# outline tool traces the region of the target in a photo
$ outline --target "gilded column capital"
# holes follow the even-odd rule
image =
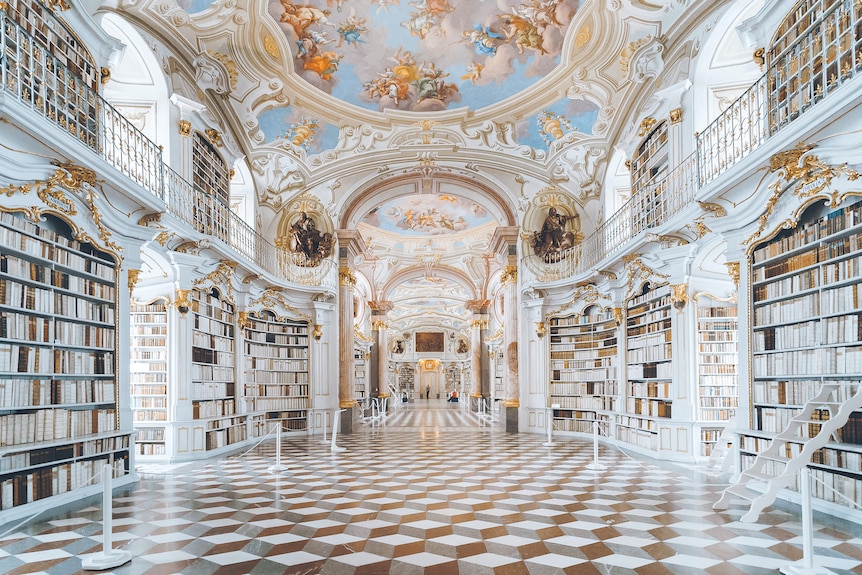
[[[381,320],[375,320],[371,322],[372,330],[375,331],[382,331],[386,329],[387,329],[387,324],[385,321]]]
[[[670,123],[671,125],[676,124],[682,122],[683,109],[681,108],[676,108],[671,110],[669,114]]]
[[[488,329],[488,320],[482,319],[475,319],[470,321],[471,328],[476,329]]]
[[[508,408],[519,408],[520,404],[519,399],[511,399],[507,400],[503,400],[502,402],[502,406]]]
[[[210,128],[205,130],[205,133],[207,137],[214,146],[219,147],[223,146],[222,140],[222,136],[221,132],[215,129]]]
[[[680,284],[671,284],[672,293],[671,294],[671,299],[673,307],[678,310],[682,310],[686,305],[689,299],[689,296],[687,292],[688,288],[687,284],[684,283]]]
[[[340,267],[339,270],[339,284],[343,286],[355,286],[357,281],[355,275],[351,269],[347,267]]]
[[[178,130],[180,135],[186,137],[190,136],[191,132],[191,122],[183,119],[184,120],[179,120],[178,125]]]
[[[188,295],[189,297],[190,290],[186,290],[178,289],[174,300],[174,305],[179,312],[184,316],[191,309],[191,305]]]
[[[240,311],[238,314],[237,326],[241,329],[247,328],[250,324],[249,315],[247,311]]]
[[[732,279],[736,288],[738,289],[740,280],[740,264],[739,260],[734,262],[726,262],[726,266],[728,270],[728,272]]]
[[[136,285],[139,280],[139,278],[141,271],[140,269],[129,269],[127,273],[128,273],[128,283],[129,293],[132,293]]]
[[[517,281],[517,266],[511,265],[507,265],[503,271],[500,280],[501,284],[506,285],[518,282]]]

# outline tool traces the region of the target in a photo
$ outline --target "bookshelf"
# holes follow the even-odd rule
[[[795,228],[783,231],[755,247],[751,257],[752,371],[751,429],[740,436],[741,469],[746,469],[796,414],[826,386],[837,385],[839,402],[847,401],[857,390],[862,372],[862,265],[862,203],[857,198],[835,209],[824,208],[822,202],[809,207],[801,216]],[[851,412],[848,422],[811,459],[809,466],[815,477],[814,496],[841,505],[862,504],[862,411]],[[830,418],[830,410],[816,410],[805,429],[810,437],[816,436],[820,427],[815,421]],[[800,448],[805,438],[787,440],[788,457],[792,457]]]
[[[217,288],[192,290],[190,295],[193,325],[192,334],[192,361],[191,394],[193,419],[205,422],[205,450],[213,450],[244,441],[247,433],[245,416],[237,414],[235,360],[234,305],[225,298]]]
[[[248,313],[243,331],[245,349],[244,396],[249,413],[264,413],[263,424],[268,427],[272,421],[281,422],[282,429],[292,431],[303,431],[308,429],[309,389],[309,360],[308,321],[280,317],[269,310]]]
[[[169,418],[168,373],[168,344],[167,340],[168,324],[167,299],[160,298],[148,303],[132,302],[130,306],[130,392],[134,426],[137,433],[135,441],[135,451],[138,456],[151,457],[163,457],[167,455],[165,438],[167,422]]]
[[[549,392],[549,403],[560,405],[553,413],[555,428],[563,431],[592,432],[593,422],[599,422],[602,433],[609,434],[610,422],[617,407],[619,391],[617,367],[619,329],[612,310],[594,305],[587,308],[579,315],[549,318],[550,381]]]
[[[700,429],[701,445],[701,456],[709,456],[716,444],[727,422],[735,415],[738,404],[738,311],[735,303],[720,300],[704,294],[697,299],[698,420],[702,425]]]
[[[504,354],[502,345],[493,346],[491,353],[491,358],[493,369],[493,380],[492,399],[497,400],[502,399],[504,395],[504,369],[505,371]]]
[[[398,389],[400,393],[406,392],[409,399],[416,399],[415,378],[415,369],[413,364],[403,364],[398,367],[397,373],[398,377]]]
[[[672,366],[672,327],[670,285],[655,286],[645,283],[640,294],[627,301],[626,318],[626,373],[625,396],[616,424],[616,436],[618,440],[654,451],[659,448],[658,433],[659,421],[669,421],[672,416],[671,374]]]
[[[368,367],[366,353],[366,347],[355,343],[354,348],[354,397],[360,404],[364,404],[368,398],[367,387],[368,382],[367,377],[367,371]],[[382,389],[381,392],[388,393],[388,390]]]
[[[660,223],[661,214],[658,210],[663,189],[659,187],[669,168],[668,133],[668,121],[661,121],[652,128],[635,151],[631,161],[632,192],[635,203],[633,211],[637,219],[635,223],[634,233],[639,233],[644,227],[652,227]]]
[[[17,215],[4,212],[0,214],[0,322],[0,523],[9,517],[9,509],[30,509],[29,504],[64,494],[86,496],[96,491],[86,489],[105,463],[111,465],[115,479],[130,473],[130,432],[119,427],[116,364],[117,343],[116,339],[118,267],[113,257],[89,244],[77,242],[73,232],[63,221],[46,214],[38,225]]]

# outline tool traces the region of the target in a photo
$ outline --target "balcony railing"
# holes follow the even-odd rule
[[[4,11],[0,10],[0,81],[5,92],[51,122],[61,131],[76,139],[137,184],[165,203],[166,211],[192,228],[224,243],[245,258],[278,279],[296,284],[335,287],[335,264],[332,260],[312,261],[300,253],[293,253],[276,247],[255,231],[226,205],[216,198],[199,191],[163,162],[161,149],[130,122],[115,108],[76,76],[40,42],[36,40]]]
[[[843,84],[862,73],[862,3],[858,0],[823,1],[823,13],[786,48],[775,56],[765,73],[702,132],[697,136],[695,152],[663,178],[635,191],[632,198],[579,245],[559,254],[552,262],[529,254],[523,259],[541,281],[554,281],[585,274],[641,233],[661,226],[695,201],[698,190],[713,181],[834,92]]]

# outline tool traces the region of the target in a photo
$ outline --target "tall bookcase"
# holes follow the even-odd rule
[[[758,453],[767,447],[774,436],[785,428],[789,420],[828,383],[840,384],[846,399],[862,377],[862,212],[862,203],[857,198],[837,209],[826,210],[821,201],[805,211],[794,229],[784,231],[756,247],[751,258],[752,376],[751,429],[740,436],[740,456],[742,469],[749,467]],[[815,453],[809,464],[816,480],[811,483],[814,497],[844,505],[862,505],[862,412],[856,411],[828,445]],[[806,429],[811,436],[819,431],[818,419],[827,419],[830,413],[819,409]]]
[[[397,372],[398,378],[398,388],[400,393],[406,392],[411,399],[417,399],[415,383],[415,366],[409,363],[400,365]]]
[[[661,214],[659,202],[662,201],[663,181],[669,168],[668,129],[668,121],[661,121],[652,128],[635,151],[631,163],[632,189],[635,204],[633,212],[633,230],[636,234],[645,228],[652,227],[660,223]]]
[[[491,349],[491,356],[493,371],[493,381],[492,398],[496,400],[502,399],[504,395],[504,376],[505,372],[504,353],[502,345],[497,345]]]
[[[112,256],[76,239],[67,224],[49,215],[37,225],[16,215],[0,212],[0,329],[0,510],[0,524],[10,515],[5,511],[68,492],[94,493],[85,489],[105,464],[111,465],[115,479],[130,473],[130,433],[119,428],[118,391],[116,372],[116,340],[118,265]]]
[[[549,318],[550,379],[549,394],[550,405],[560,405],[553,412],[555,428],[565,431],[588,432],[592,431],[593,422],[599,422],[602,433],[610,434],[610,422],[617,407],[619,388],[617,374],[618,341],[619,329],[612,309],[603,309],[598,306],[589,306],[580,315]]]
[[[697,301],[698,412],[697,419],[700,425],[701,449],[700,456],[710,455],[727,423],[735,414],[738,406],[738,311],[735,303],[723,301],[702,294]]]
[[[648,283],[643,286],[640,294],[628,300],[626,312],[626,368],[625,401],[617,421],[616,436],[621,441],[654,451],[659,449],[658,433],[660,420],[669,420],[672,416],[672,327],[670,285],[654,286]]]
[[[213,450],[243,441],[247,436],[246,416],[237,413],[235,349],[235,313],[234,304],[228,301],[217,288],[191,290],[191,307],[193,323],[192,336],[192,365],[191,394],[193,419],[206,422],[205,437],[205,450]]]
[[[264,413],[266,422],[275,421],[280,422],[284,430],[299,431],[308,429],[308,412],[310,403],[309,386],[309,358],[308,321],[280,317],[270,310],[248,313],[244,326],[245,364],[243,387],[248,413]]]
[[[131,302],[130,311],[130,392],[134,426],[137,433],[135,440],[136,455],[146,457],[163,457],[167,455],[166,444],[166,425],[169,418],[168,373],[168,321],[167,302],[163,297],[148,303]]]
[[[365,346],[358,344],[354,344],[354,397],[360,404],[364,404],[368,397],[367,361],[366,354],[367,354]],[[381,392],[388,392],[388,390],[382,389]]]

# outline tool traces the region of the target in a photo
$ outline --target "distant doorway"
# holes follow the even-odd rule
[[[440,397],[441,389],[440,390],[441,375],[440,370],[441,362],[436,359],[424,359],[419,362],[420,370],[420,384],[419,393],[421,399],[425,399],[427,391],[429,399],[436,399]]]

